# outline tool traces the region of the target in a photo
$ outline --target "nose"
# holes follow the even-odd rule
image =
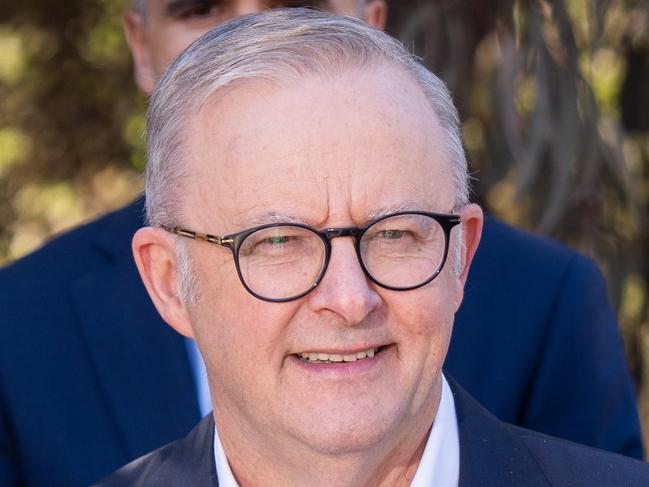
[[[347,325],[355,325],[361,322],[375,309],[381,304],[381,298],[362,270],[354,246],[353,238],[337,238],[331,240],[332,250],[329,263],[325,274],[319,284],[308,296],[309,305],[312,310],[318,312],[327,310],[336,314],[342,318]]]

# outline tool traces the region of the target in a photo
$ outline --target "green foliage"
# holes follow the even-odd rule
[[[17,83],[22,78],[26,65],[27,57],[22,39],[17,33],[6,28],[0,29],[0,80],[4,83],[9,85]]]
[[[129,55],[121,29],[121,13],[126,2],[73,0],[62,2],[51,0],[28,0],[4,6],[0,19],[0,196],[0,262],[15,258],[31,250],[52,234],[128,201],[140,190],[140,180],[135,173],[143,168],[144,155],[142,138],[132,134],[143,130],[142,116],[145,106],[132,81]],[[103,174],[103,185],[111,190],[93,191]],[[106,186],[105,176],[112,173],[114,182]]]

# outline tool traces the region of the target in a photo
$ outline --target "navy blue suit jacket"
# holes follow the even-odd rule
[[[453,381],[449,381],[453,392],[457,414],[460,449],[460,467],[458,487],[621,487],[646,487],[649,483],[649,464],[593,448],[586,447],[552,437],[509,425],[500,421],[482,407]],[[212,415],[208,415],[185,437],[140,458],[92,487],[186,487],[218,487],[213,450],[214,434],[214,421]]]
[[[38,251],[0,271],[0,486],[85,486],[135,458],[185,434],[199,419],[195,390],[183,339],[160,320],[137,274],[130,248],[131,236],[142,224],[142,200],[56,239]],[[603,279],[592,262],[557,244],[528,235],[487,218],[483,239],[471,270],[463,304],[457,318],[446,368],[467,390],[502,420],[554,435],[638,457],[643,453],[634,394]]]

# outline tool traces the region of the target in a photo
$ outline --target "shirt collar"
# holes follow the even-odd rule
[[[444,376],[442,376],[442,392],[437,413],[434,421],[420,462],[410,487],[427,487],[434,486],[457,487],[459,480],[459,465],[460,461],[459,442],[459,435],[455,405],[452,392]]]
[[[455,406],[452,392],[444,376],[442,374],[442,390],[439,407],[434,421],[420,462],[410,487],[428,487],[432,485],[448,487],[457,487],[459,479],[459,464],[460,460],[459,445],[459,436]],[[219,487],[239,487],[233,475],[223,449],[215,423],[214,448],[214,454]]]
[[[218,484],[219,487],[239,487],[234,477],[222,447],[215,421],[214,450],[215,461]]]

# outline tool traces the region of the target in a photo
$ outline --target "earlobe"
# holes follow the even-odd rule
[[[471,263],[476,252],[480,241],[484,219],[482,210],[477,204],[467,204],[460,211],[460,215],[462,223],[462,265],[459,277],[463,285],[465,284],[469,271]]]
[[[461,260],[460,272],[457,276],[457,283],[455,300],[456,310],[458,309],[462,301],[464,288],[469,272],[471,264],[477,250],[481,237],[484,217],[481,209],[478,205],[472,204],[467,204],[460,211],[460,216],[462,223],[462,234],[460,258]]]
[[[151,58],[146,37],[144,20],[140,14],[132,10],[127,10],[123,17],[123,23],[126,39],[132,53],[134,76],[137,85],[140,90],[148,94],[153,91],[155,81],[154,72]]]
[[[137,231],[132,240],[132,250],[137,267],[143,282],[156,308],[164,320],[179,333],[188,337],[193,337],[193,332],[189,322],[189,316],[185,304],[182,300],[179,286],[178,271],[174,240],[161,229],[146,227]]]
[[[363,8],[363,20],[368,24],[380,30],[385,30],[387,21],[388,9],[387,4],[385,0],[367,0]]]

